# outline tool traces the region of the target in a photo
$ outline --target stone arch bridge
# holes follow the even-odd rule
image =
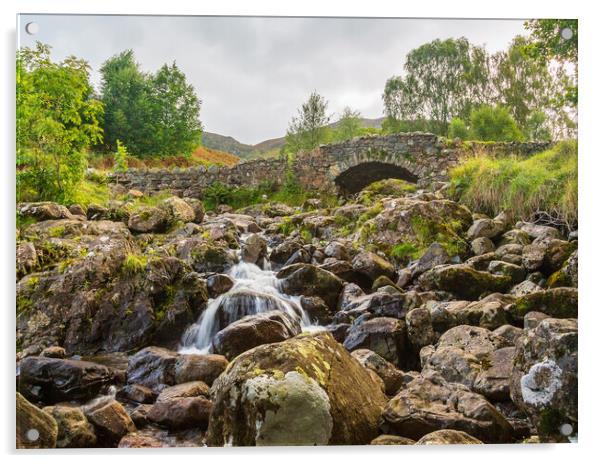
[[[516,154],[526,155],[549,148],[549,143],[448,143],[434,134],[416,132],[383,136],[367,136],[335,144],[323,145],[312,151],[299,153],[290,166],[286,159],[262,159],[242,162],[232,167],[203,167],[167,169],[131,169],[125,173],[113,176],[113,180],[126,187],[138,189],[149,193],[168,189],[179,196],[202,197],[204,189],[217,181],[229,187],[255,187],[270,182],[281,185],[290,169],[304,188],[316,191],[335,192],[339,194],[353,194],[375,181],[387,178],[398,178],[424,186],[433,182],[447,179],[448,169],[457,163],[460,156],[485,152],[500,155]]]

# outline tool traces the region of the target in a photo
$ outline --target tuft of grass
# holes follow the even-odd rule
[[[395,261],[403,264],[407,264],[411,260],[418,258],[420,249],[414,244],[409,242],[405,242],[394,245],[391,249],[390,255]]]
[[[526,158],[514,156],[501,158],[485,155],[466,158],[450,172],[451,180],[451,196],[475,211],[491,215],[505,211],[515,220],[530,220],[536,213],[545,212],[571,229],[577,224],[578,214],[578,200],[577,187],[578,173],[577,144],[575,140],[560,142],[550,149]]]
[[[91,204],[106,204],[110,198],[108,186],[106,182],[98,181],[91,179],[83,180],[71,199],[70,204],[79,204],[85,208],[86,208]]]
[[[130,275],[134,275],[140,273],[144,271],[148,262],[147,257],[143,255],[133,254],[128,254],[125,258],[122,264],[122,271],[126,274]]]
[[[63,226],[57,226],[49,229],[49,236],[51,237],[60,238],[64,236],[65,234],[65,227]]]

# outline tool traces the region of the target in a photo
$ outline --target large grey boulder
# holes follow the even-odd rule
[[[259,346],[237,357],[230,366],[213,384],[211,394],[214,403],[208,430],[208,444],[212,446],[279,445],[367,444],[378,435],[378,418],[386,400],[380,386],[364,368],[354,359],[327,332],[310,335],[303,334],[283,342]]]
[[[517,347],[514,359],[510,388],[512,400],[527,414],[536,427],[541,440],[545,442],[561,442],[567,440],[567,435],[561,432],[561,425],[570,425],[573,431],[577,431],[578,413],[577,402],[578,390],[578,324],[576,319],[560,319],[548,318],[543,320],[533,329],[527,331],[516,343]]]
[[[383,412],[381,420],[381,430],[388,434],[394,434],[417,440],[434,431],[448,429],[463,431],[486,443],[506,443],[512,441],[512,428],[508,421],[498,412],[496,408],[481,395],[471,391],[463,384],[446,382],[441,376],[433,372],[428,372],[419,376],[401,389],[395,397],[389,401]]]

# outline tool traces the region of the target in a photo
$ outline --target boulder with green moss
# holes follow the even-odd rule
[[[106,239],[87,255],[63,267],[26,277],[17,284],[17,340],[22,349],[37,346],[41,349],[53,345],[61,345],[69,354],[91,354],[101,351],[110,352],[134,349],[153,343],[169,343],[177,341],[186,326],[194,322],[208,299],[206,282],[184,262],[176,258],[157,255],[145,255],[128,252],[128,241]]]
[[[343,287],[344,281],[330,272],[313,265],[300,263],[287,266],[281,269],[276,276],[280,279],[279,284],[282,291],[287,294],[293,295],[314,296],[321,297],[332,310],[336,309],[339,294]]]
[[[16,449],[36,449],[55,448],[57,442],[58,430],[57,424],[53,416],[37,407],[30,402],[18,392],[16,394]]]
[[[504,292],[509,289],[512,283],[511,277],[504,275],[494,275],[488,272],[479,271],[465,264],[456,264],[458,265],[439,266],[424,273],[418,280],[420,286],[426,290],[440,290],[449,292],[461,298],[472,300],[478,299],[480,295],[496,292]]]
[[[23,217],[30,217],[40,221],[66,219],[75,219],[74,215],[70,212],[68,208],[62,205],[49,201],[44,202],[24,203],[17,204],[17,212]]]
[[[384,252],[392,252],[399,260],[404,261],[417,258],[434,242],[440,243],[449,255],[463,255],[469,250],[469,245],[462,235],[472,222],[472,217],[469,210],[455,202],[442,199],[408,197],[383,200],[379,208],[375,210],[374,215],[363,223],[361,216],[356,240],[357,244],[365,247],[378,249]],[[404,244],[403,249],[394,246]]]
[[[515,302],[508,307],[508,312],[517,320],[521,320],[528,313],[534,311],[541,312],[551,317],[558,318],[577,318],[578,314],[578,292],[577,288],[567,287],[561,287],[545,290],[532,292],[516,299]]]
[[[384,276],[390,279],[394,279],[395,275],[395,269],[392,264],[385,259],[374,253],[370,252],[361,252],[353,258],[352,265],[353,269],[358,272],[374,281],[380,276]]]
[[[194,210],[191,205],[184,200],[175,196],[167,198],[161,202],[160,207],[166,211],[170,217],[170,221],[173,223],[178,222],[191,222],[195,220],[196,215]]]
[[[222,244],[208,240],[203,237],[194,236],[192,237],[178,240],[175,246],[175,252],[177,257],[188,263],[198,272],[213,272],[224,273],[237,261],[232,252]]]
[[[552,288],[566,286],[578,287],[578,253],[576,249],[564,263],[562,267],[551,275],[547,280],[548,287]]]
[[[158,207],[143,207],[138,210],[129,216],[128,226],[131,231],[141,233],[161,233],[166,231],[169,226],[171,218],[167,209]]]
[[[53,416],[57,423],[58,429],[57,443],[56,448],[90,448],[96,445],[97,440],[94,428],[88,421],[85,416],[80,407],[69,405],[56,405],[43,408],[43,410]]]
[[[228,368],[213,384],[211,394],[214,404],[210,420],[207,441],[212,446],[286,445],[367,444],[378,435],[378,419],[386,400],[380,386],[360,364],[354,359],[327,333],[303,334],[287,341],[257,347],[237,357]]]

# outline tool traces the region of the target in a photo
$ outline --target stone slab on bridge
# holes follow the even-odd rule
[[[341,194],[353,194],[375,181],[387,178],[400,178],[424,187],[435,181],[445,181],[448,177],[448,171],[463,156],[484,153],[502,156],[513,155],[524,156],[547,149],[552,144],[543,142],[510,142],[506,143],[472,142],[457,142],[453,143],[429,133],[414,132],[382,136],[371,136],[356,138],[341,143],[324,145],[312,151],[299,153],[290,165],[285,158],[265,159],[242,162],[232,167],[202,167],[166,169],[129,169],[126,173],[115,175],[111,179],[127,188],[134,188],[149,193],[168,190],[179,196],[202,198],[204,189],[217,181],[229,187],[255,187],[269,183],[282,184],[290,169],[304,188],[315,191],[335,192]]]

